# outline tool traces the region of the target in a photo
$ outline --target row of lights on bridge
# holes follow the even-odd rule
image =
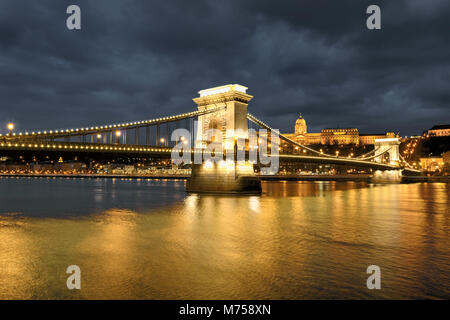
[[[15,127],[16,126],[12,123],[8,123],[7,126],[8,132],[9,130],[9,135],[13,135],[13,131]],[[122,133],[120,130],[116,130],[115,134],[117,138],[121,137]],[[101,140],[102,136],[101,134],[97,134],[97,139]],[[162,138],[160,140],[161,143],[164,143],[166,139]],[[181,137],[182,142],[184,139],[184,137]],[[0,135],[1,137],[1,133]]]
[[[157,148],[135,147],[126,147],[104,146],[82,145],[74,145],[52,144],[24,144],[14,143],[16,144],[8,143],[0,143],[0,147],[25,148],[25,147],[32,148],[55,149],[69,149],[102,150],[127,151],[152,152],[169,152],[173,151],[169,148]]]
[[[47,131],[32,132],[31,131],[31,135],[50,134],[56,134],[60,133],[60,134],[77,132],[82,131],[97,130],[101,130],[120,127],[125,127],[129,126],[150,124],[150,123],[169,120],[176,120],[182,118],[195,116],[199,112],[197,111],[182,114],[175,116],[171,116],[165,117],[149,120],[120,124],[91,127],[89,128],[65,129],[58,130],[52,131],[53,130]],[[17,135],[11,131],[13,131],[15,127],[13,123],[8,123],[7,127],[10,135]],[[30,133],[26,132],[25,131],[25,135],[29,135]],[[19,133],[19,135],[23,135],[23,133]],[[116,134],[117,136],[117,131]]]

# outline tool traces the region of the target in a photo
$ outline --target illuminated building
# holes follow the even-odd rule
[[[448,152],[443,153],[442,157],[443,159],[444,164],[450,164],[450,151],[446,151]]]
[[[324,129],[319,133],[307,133],[307,125],[305,119],[300,115],[296,121],[294,133],[284,134],[289,138],[299,143],[307,145],[317,144],[328,145],[338,144],[341,145],[349,144],[362,145],[373,145],[376,139],[381,139],[399,137],[393,132],[375,134],[359,134],[358,129],[356,128],[332,128]]]
[[[329,129],[323,129],[321,132],[321,144],[328,145],[337,144],[341,145],[342,144],[352,144],[359,145],[359,136],[358,129],[354,128],[342,128],[344,129],[336,128],[331,128]]]
[[[423,157],[421,158],[420,159],[420,164],[421,168],[425,171],[432,172],[439,170],[441,170],[444,164],[444,161],[442,157]]]
[[[445,124],[447,125],[436,125],[429,129],[427,133],[431,136],[450,136],[450,124]]]

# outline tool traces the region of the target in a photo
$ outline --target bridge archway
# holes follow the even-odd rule
[[[374,143],[375,150],[375,156],[374,161],[381,163],[385,154],[387,154],[390,164],[395,165],[399,164],[400,158],[399,147],[400,143],[399,138],[388,138],[384,139],[376,139]]]

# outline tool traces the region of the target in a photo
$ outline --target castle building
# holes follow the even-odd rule
[[[359,134],[357,128],[342,128],[344,129],[336,128],[330,128],[328,129],[323,129],[321,132],[321,144],[325,145],[340,144],[338,145],[345,144],[352,144],[359,145]]]
[[[307,133],[307,125],[305,119],[300,115],[295,124],[295,129],[294,133],[289,133],[284,135],[300,144],[309,145],[315,144],[330,145],[336,144],[341,145],[349,144],[360,145],[367,145],[374,144],[375,139],[390,138],[399,136],[392,132],[373,134],[359,134],[358,128],[332,128],[322,129],[320,133]]]
[[[428,130],[428,135],[433,136],[450,136],[450,124],[445,124],[447,125],[436,125],[432,127],[432,128]]]

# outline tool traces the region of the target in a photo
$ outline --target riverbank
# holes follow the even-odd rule
[[[0,174],[0,177],[24,177],[47,178],[86,178],[127,179],[179,179],[184,180],[188,179],[191,175],[129,175],[107,174],[109,175],[101,174]],[[347,174],[345,175],[279,175],[261,176],[261,181],[363,181],[370,182],[370,174]],[[450,176],[403,176],[401,181],[405,183],[428,182],[450,183]]]

